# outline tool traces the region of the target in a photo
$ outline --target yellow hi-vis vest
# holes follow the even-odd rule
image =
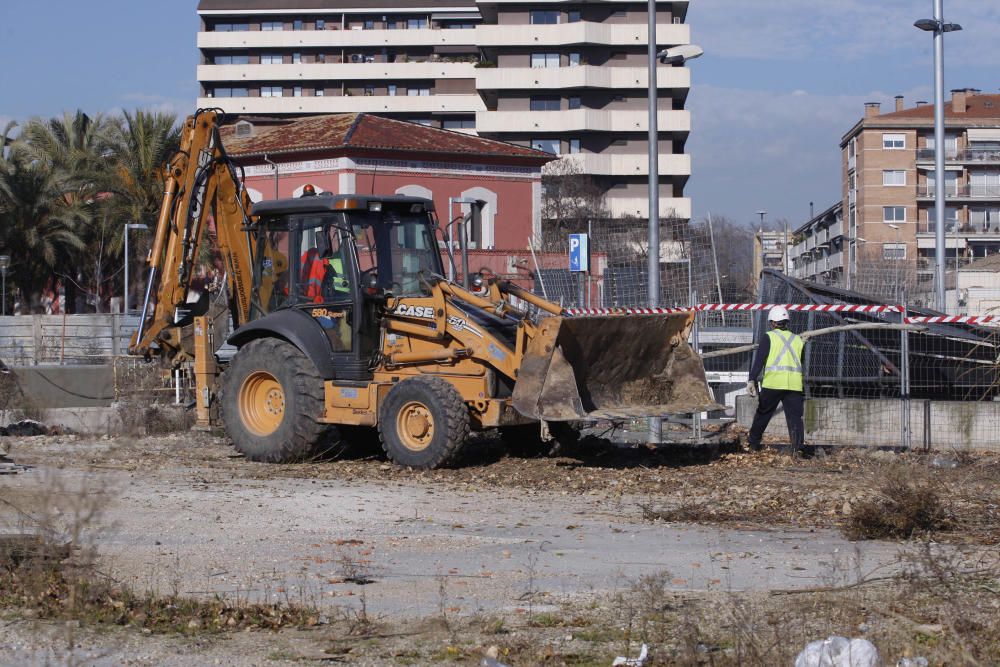
[[[770,389],[780,390],[803,391],[803,372],[801,360],[804,343],[799,336],[789,331],[778,329],[767,332],[770,339],[770,351],[765,364],[762,387]]]

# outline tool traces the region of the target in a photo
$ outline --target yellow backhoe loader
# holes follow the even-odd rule
[[[209,426],[216,406],[237,449],[251,460],[277,462],[307,459],[336,430],[376,429],[387,456],[398,464],[420,468],[439,467],[457,454],[471,430],[577,420],[688,413],[713,407],[701,361],[687,342],[693,316],[689,313],[640,316],[569,317],[561,307],[513,284],[481,273],[470,276],[466,287],[445,278],[438,224],[430,200],[399,196],[325,195],[252,203],[221,143],[217,111],[200,111],[186,121],[179,153],[168,166],[165,195],[149,260],[149,275],[141,322],[130,347],[132,354],[159,355],[170,365],[193,364],[199,424]],[[225,265],[229,308],[212,310],[207,298],[192,293],[192,280],[211,217],[216,245]],[[217,360],[215,333],[222,311],[233,319],[228,341],[239,349],[226,365]]]

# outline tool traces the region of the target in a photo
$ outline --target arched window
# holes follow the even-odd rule
[[[495,244],[495,217],[498,211],[498,198],[496,193],[486,188],[480,187],[475,187],[462,192],[460,197],[464,199],[477,199],[486,202],[482,210],[481,227],[477,229],[469,225],[469,241],[471,247],[483,249],[493,249]],[[469,205],[462,205],[462,213],[468,213]]]

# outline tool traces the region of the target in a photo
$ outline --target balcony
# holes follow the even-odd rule
[[[589,131],[624,132],[648,131],[648,116],[646,110],[608,110],[578,109],[558,111],[482,111],[476,114],[476,128],[481,133],[518,133],[522,134],[541,133],[560,133]],[[690,133],[690,113],[686,111],[671,111],[658,111],[658,128],[660,132]]]
[[[438,95],[425,96],[335,96],[313,97],[258,97],[198,98],[198,108],[220,108],[227,114],[274,114],[303,113],[318,114],[341,113],[469,113],[481,111],[484,106],[480,95]]]
[[[977,236],[1000,237],[1000,222],[980,223],[960,223],[956,220],[945,220],[945,231],[946,235],[963,237],[970,236]],[[926,221],[918,223],[917,234],[921,234],[934,235],[936,228],[936,224],[932,221]]]
[[[947,162],[958,163],[991,164],[996,164],[1000,165],[1000,150],[994,149],[974,149],[952,150],[945,150],[945,158]],[[916,159],[918,163],[933,163],[935,159],[934,149],[918,149]]]
[[[1000,185],[963,185],[946,184],[945,191],[945,199],[1000,200]],[[935,185],[921,184],[917,186],[917,199],[934,199],[935,195]]]
[[[536,25],[526,24],[522,25],[502,24],[480,25],[475,28],[475,38],[467,43],[483,47],[555,47],[579,44],[593,44],[613,46],[633,45],[645,46],[647,39],[647,26],[644,20],[641,24],[600,23],[581,21],[572,23]],[[657,29],[657,43],[663,47],[690,43],[690,27],[685,24],[658,24]],[[466,32],[449,30],[444,32]]]
[[[434,46],[442,45],[457,46],[476,46],[476,29],[443,29],[424,29],[390,30],[340,30],[336,29],[291,31],[199,32],[197,38],[198,49],[257,49],[262,48],[291,50],[301,48],[381,47]]]
[[[555,68],[498,68],[494,69],[480,68],[474,70],[477,88],[481,90],[560,89],[575,88],[646,89],[648,82],[648,68],[581,65]],[[663,66],[657,68],[657,83],[659,89],[685,89],[690,87],[690,69]]]
[[[596,175],[648,175],[648,156],[644,154],[580,154],[564,155],[564,159],[573,161],[578,165],[582,173]],[[686,154],[660,154],[658,161],[659,175],[664,176],[691,176],[691,157]]]
[[[457,78],[474,79],[476,71],[472,63],[417,62],[405,63],[391,63],[264,64],[242,65],[198,65],[198,80],[202,82],[240,82],[269,81],[289,83],[316,80],[339,80],[396,81],[418,79],[453,79]]]
[[[648,197],[615,197],[610,193],[605,201],[612,215],[618,217],[631,215],[641,218],[648,218]],[[671,217],[690,219],[691,215],[691,200],[687,198],[678,198],[660,197],[659,202],[661,220]]]

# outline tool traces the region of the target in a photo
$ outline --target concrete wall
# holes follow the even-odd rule
[[[902,402],[897,399],[824,399],[808,399],[805,412],[806,441],[811,444],[822,444],[885,447],[901,447]],[[1000,402],[911,400],[909,420],[912,448],[929,447],[936,450],[969,449],[987,451],[1000,451]],[[746,395],[737,397],[737,421],[746,428],[751,425],[756,407],[756,400]],[[783,412],[779,409],[766,431],[766,435],[784,439],[788,437]]]
[[[47,366],[9,367],[15,376],[28,405],[43,409],[58,408],[107,407],[114,401],[114,381],[112,365]]]

